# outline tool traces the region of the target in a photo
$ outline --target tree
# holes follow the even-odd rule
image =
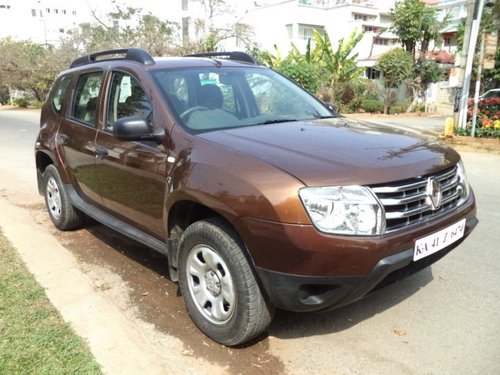
[[[248,47],[252,45],[252,26],[241,22],[241,17],[237,13],[236,8],[231,6],[224,0],[194,0],[201,4],[205,12],[205,18],[196,20],[196,28],[198,31],[197,40],[188,47],[188,52],[213,52],[221,49],[220,42],[230,39],[235,38],[242,42]]]
[[[152,54],[156,56],[163,56],[172,52],[181,46],[174,44],[176,33],[178,26],[167,21],[163,21],[151,14],[143,14],[141,9],[129,7],[123,9],[117,6],[115,11],[108,14],[104,20],[93,14],[97,23],[93,25],[89,24],[84,26],[82,34],[73,36],[73,42],[78,45],[83,46],[84,52],[93,52],[101,50],[132,47],[144,48]]]
[[[313,35],[315,43],[315,47],[312,53],[312,60],[317,63],[322,67],[330,85],[333,87],[339,83],[359,78],[360,74],[365,69],[357,67],[357,61],[358,53],[353,53],[355,47],[363,37],[364,33],[358,33],[354,30],[345,42],[343,37],[339,40],[337,49],[333,50],[328,34],[323,35],[315,29]]]
[[[323,35],[315,29],[313,35],[315,46],[311,54],[311,60],[320,67],[320,76],[323,81],[328,82],[327,87],[323,87],[323,100],[327,101],[331,101],[341,105],[350,101],[354,94],[354,89],[353,85],[359,78],[364,69],[363,67],[357,67],[357,61],[358,53],[354,53],[355,48],[365,33],[358,33],[354,30],[350,35],[347,40],[340,39],[336,50],[334,50],[330,41],[328,34]]]
[[[290,59],[285,59],[277,68],[278,71],[284,75],[292,79],[301,86],[310,92],[315,93],[318,88],[319,82],[318,72],[314,64],[303,61],[294,61]]]
[[[0,60],[0,79],[2,84],[16,89],[28,91],[32,93],[36,100],[43,101],[50,88],[54,78],[58,72],[58,67],[51,64],[50,56],[53,52],[52,46],[43,46],[27,41],[17,42],[8,38],[0,41],[0,55],[3,57]]]
[[[416,63],[413,69],[413,79],[408,82],[408,84],[414,93],[413,97],[423,102],[425,97],[425,93],[430,84],[441,81],[444,76],[443,70],[436,61],[430,59],[424,58],[420,58]]]
[[[417,52],[418,51],[422,57],[427,52],[431,41],[438,41],[441,37],[440,31],[447,22],[447,18],[438,22],[436,9],[433,7],[426,7],[424,3],[420,0],[403,0],[395,3],[395,7],[391,12],[393,19],[393,25],[391,29],[399,38],[403,48],[412,55],[415,61]]]
[[[384,113],[388,114],[389,105],[392,98],[394,88],[395,88],[402,84],[405,80],[411,76],[413,69],[413,59],[410,53],[401,48],[395,48],[383,54],[377,62],[376,67],[383,75],[383,79],[386,90],[386,94],[384,100]]]
[[[416,49],[417,43],[421,40],[423,35],[421,25],[421,21],[423,16],[424,4],[419,0],[403,0],[405,1],[395,3],[395,8],[391,12],[393,24],[391,30],[398,36],[403,48],[412,55],[414,59],[416,55]]]

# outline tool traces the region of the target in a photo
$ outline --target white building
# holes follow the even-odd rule
[[[370,68],[375,64],[377,57],[397,45],[397,37],[387,30],[391,25],[390,9],[394,6],[395,0],[286,0],[259,6],[256,1],[256,7],[249,11],[243,21],[253,26],[255,33],[255,39],[263,50],[275,51],[275,45],[283,55],[287,55],[292,43],[303,53],[310,38],[311,40],[314,28],[322,33],[327,33],[335,50],[340,39],[346,40],[353,31],[366,32],[354,51],[358,54],[359,65],[367,67],[366,75],[374,74]]]
[[[238,22],[246,12],[253,2],[249,0],[226,0],[227,7],[223,8],[220,4],[216,4],[214,13],[209,6],[210,1],[176,0],[117,0],[111,1],[89,0],[0,0],[0,38],[10,37],[16,40],[30,40],[36,43],[57,45],[62,37],[68,33],[77,31],[83,26],[98,22],[96,17],[108,24],[113,24],[113,20],[107,19],[107,14],[116,10],[117,5],[124,11],[127,7],[142,9],[143,14],[151,13],[163,21],[173,22],[179,26],[179,44],[186,44],[198,41],[206,36],[209,28],[214,27],[224,30]],[[234,40],[227,40],[225,47],[234,49],[239,43]],[[114,20],[114,26],[124,26],[125,21]],[[245,47],[240,45],[240,50]]]
[[[46,0],[0,0],[0,38],[10,37],[16,40],[30,40],[36,43],[45,44],[57,44],[61,37],[66,33],[78,27],[80,23],[90,20],[90,12],[88,6],[82,6],[82,1]]]
[[[461,21],[467,17],[467,6],[470,1],[464,0],[426,0],[425,3],[429,6],[434,6],[437,10],[438,19],[442,21],[446,19],[448,21],[444,24],[444,28],[441,30],[443,39],[442,45],[436,47],[446,51],[451,54],[457,53],[457,32],[461,23]]]

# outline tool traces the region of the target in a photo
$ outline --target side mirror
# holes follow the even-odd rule
[[[131,141],[152,141],[157,143],[161,143],[165,137],[165,130],[162,128],[156,130],[152,132],[150,127],[147,121],[141,118],[133,117],[123,117],[116,121],[113,126],[113,135],[120,140]]]

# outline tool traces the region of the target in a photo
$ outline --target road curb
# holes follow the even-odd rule
[[[92,281],[81,269],[75,258],[49,233],[34,221],[27,210],[18,207],[4,199],[0,199],[0,225],[5,235],[12,243],[28,268],[45,290],[47,296],[66,322],[70,324],[79,336],[85,339],[96,359],[102,367],[103,372],[109,374],[161,374],[212,373],[223,373],[222,369],[215,369],[209,364],[182,355],[183,346],[180,340],[158,333],[157,337],[150,337],[123,312],[94,287]]]

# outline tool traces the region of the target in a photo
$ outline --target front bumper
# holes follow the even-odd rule
[[[240,219],[237,228],[251,255],[260,282],[272,304],[281,309],[293,311],[318,311],[336,308],[361,299],[369,293],[390,283],[404,278],[434,263],[461,243],[472,231],[477,224],[475,200],[472,193],[470,199],[458,209],[441,217],[414,227],[373,238],[332,236],[316,231],[312,226],[277,223],[252,218]],[[465,234],[460,240],[437,252],[418,261],[413,261],[413,251],[416,239],[422,238],[458,222],[466,217]]]
[[[278,308],[286,310],[299,312],[328,310],[346,305],[361,299],[373,291],[405,278],[427,267],[441,258],[461,243],[471,232],[478,222],[475,217],[466,221],[466,227],[464,235],[460,240],[441,250],[429,256],[418,261],[413,261],[413,247],[401,252],[381,259],[367,276],[308,276],[288,274],[272,271],[256,267],[257,273],[271,303]]]

